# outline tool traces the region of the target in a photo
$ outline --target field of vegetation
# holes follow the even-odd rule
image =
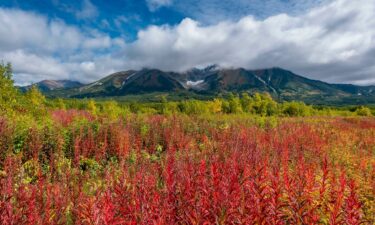
[[[162,96],[159,103],[121,103],[110,101],[47,99],[35,88],[21,94],[13,85],[10,66],[0,65],[0,224],[337,224],[375,224],[375,118],[371,108],[363,107],[334,108],[309,106],[299,102],[277,103],[266,94],[254,94],[231,95],[226,99],[215,99],[208,101],[189,100],[177,102],[170,102]]]

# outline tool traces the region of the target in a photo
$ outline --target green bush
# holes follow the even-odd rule
[[[355,112],[357,114],[355,115],[362,116],[372,116],[371,110],[367,107],[361,106],[362,107],[358,107]]]
[[[297,102],[293,101],[291,102],[287,102],[283,104],[283,109],[282,111],[284,115],[289,116],[307,116],[311,115],[313,110],[312,107],[308,106],[301,102]]]

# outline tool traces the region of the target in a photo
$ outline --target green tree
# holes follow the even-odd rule
[[[6,64],[2,63],[0,63],[0,114],[8,113],[13,112],[18,105],[19,105],[18,98],[20,97],[18,91],[14,86],[14,83],[12,79],[12,68],[10,63]]]
[[[121,109],[116,101],[112,100],[111,101],[107,101],[103,103],[102,107],[102,113],[106,116],[111,119],[115,119],[119,117],[121,114]]]
[[[294,101],[290,102],[287,102],[283,104],[283,114],[287,115],[288,116],[308,116],[312,114],[312,110],[313,110],[311,107],[306,105],[302,102],[299,102]]]
[[[65,110],[66,108],[66,106],[64,100],[60,98],[58,98],[57,101],[56,105],[58,109],[60,109]]]
[[[29,114],[30,112],[33,116],[40,117],[46,114],[47,113],[46,106],[46,99],[45,97],[34,84],[30,89],[26,92],[24,100],[24,107],[28,110]]]
[[[242,107],[241,102],[239,97],[234,95],[231,93],[229,96],[229,101],[228,99],[229,107],[229,112],[232,113],[242,113],[243,111],[242,112]]]
[[[160,113],[166,115],[164,114],[169,114],[171,113],[168,108],[168,101],[165,95],[162,95],[160,98]]]
[[[256,114],[261,115],[265,115],[266,113],[266,109],[264,104],[263,103],[263,99],[261,94],[259,93],[255,93],[253,97],[254,103],[253,101],[252,109],[251,111]]]
[[[46,98],[45,97],[34,84],[26,93],[26,98],[33,106],[34,107],[39,107],[44,106],[45,102],[46,102]]]
[[[265,109],[265,113],[267,116],[271,116],[279,114],[278,113],[278,106],[277,102],[273,100],[273,99],[269,93],[265,93],[262,99],[264,103],[263,102]]]
[[[87,104],[87,109],[91,114],[96,115],[97,113],[97,109],[96,102],[92,99],[90,99]]]
[[[253,102],[252,96],[251,98],[248,93],[245,92],[241,94],[241,103],[243,111],[248,113],[252,112]]]
[[[230,113],[230,108],[229,101],[225,100],[223,100],[222,103],[222,112],[226,113]]]
[[[363,106],[361,106],[357,108],[355,112],[357,114],[355,115],[362,116],[372,116],[371,110],[367,107]]]
[[[207,103],[205,102],[197,100],[185,100],[187,101],[183,101],[178,104],[178,109],[179,107],[180,112],[190,115],[194,115],[205,114],[209,112],[209,107]]]
[[[278,104],[272,98],[268,93],[262,94],[256,93],[253,98],[254,100],[252,107],[252,111],[257,114],[263,116],[268,116],[277,115],[278,113]]]
[[[222,112],[222,108],[223,102],[221,99],[215,98],[214,100],[209,102],[209,106],[208,106],[210,110],[211,113],[216,113],[214,114]]]

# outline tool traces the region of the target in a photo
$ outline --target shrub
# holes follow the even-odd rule
[[[372,116],[371,110],[367,107],[361,106],[362,107],[358,107],[355,112],[357,114],[355,115],[362,116]]]

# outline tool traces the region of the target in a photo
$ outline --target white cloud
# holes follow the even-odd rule
[[[1,54],[1,57],[12,62],[12,66],[15,68],[18,73],[29,74],[33,74],[55,76],[60,76],[68,73],[68,72],[62,63],[52,57],[48,57],[40,56],[30,53],[28,53],[22,50],[13,51]]]
[[[0,9],[0,59],[11,62],[14,70],[16,83],[21,84],[33,83],[45,79],[71,79],[83,81],[90,81],[98,78],[114,70],[113,64],[107,63],[108,67],[102,66],[98,69],[90,69],[84,62],[97,60],[102,57],[110,56],[113,49],[122,48],[126,43],[120,38],[112,38],[105,34],[95,30],[84,31],[74,26],[68,25],[59,20],[50,20],[43,16],[30,12],[12,9]],[[95,68],[99,62],[95,62],[94,67]]]
[[[161,7],[169,6],[172,5],[172,0],[146,0],[147,5],[150,11],[155,11]]]
[[[200,67],[212,64],[218,64],[224,67],[241,67],[252,69],[278,66],[312,78],[332,82],[367,84],[375,84],[375,0],[335,0],[328,4],[320,5],[301,15],[280,14],[263,19],[259,19],[252,16],[246,16],[236,21],[226,20],[210,25],[187,18],[175,26],[151,26],[139,32],[136,41],[126,44],[122,38],[112,38],[106,34],[93,30],[83,30],[58,20],[49,20],[43,16],[19,10],[0,9],[0,59],[13,63],[16,83],[25,83],[36,82],[43,79],[69,79],[90,82],[116,71],[152,67],[166,70],[181,71],[195,67]]]
[[[84,33],[76,27],[67,25],[63,22],[59,20],[48,20],[47,18],[40,15],[19,10],[5,9],[0,9],[0,19],[1,23],[0,30],[0,50],[25,49],[32,49],[40,51],[51,52],[62,50],[65,52],[77,50],[82,47],[94,49],[108,47],[110,44],[111,39],[108,35],[97,32],[93,32],[92,34]]]
[[[128,67],[134,68],[147,67],[154,67],[166,70],[185,70],[195,66],[213,64],[217,63],[223,66],[232,67],[243,67],[251,69],[277,66],[289,69],[312,78],[321,79],[331,82],[345,82],[364,83],[373,81],[375,70],[369,68],[372,64],[369,59],[375,57],[375,1],[361,0],[356,1],[346,0],[337,0],[329,4],[315,8],[303,15],[295,16],[284,14],[269,17],[263,20],[258,20],[251,16],[244,17],[238,21],[226,21],[213,25],[202,25],[193,19],[185,19],[176,26],[151,26],[145,30],[139,32],[137,41],[127,46],[125,53]]]
[[[87,40],[82,44],[84,48],[92,49],[109,48],[112,44],[112,39],[108,36],[98,36],[100,37],[91,38]]]
[[[97,17],[99,13],[95,5],[89,0],[83,0],[82,3],[82,9],[78,11],[75,12],[75,14],[78,19],[91,19]]]
[[[61,22],[56,20],[50,22],[44,17],[31,13],[18,10],[0,9],[0,19],[1,23],[0,30],[0,50],[9,50],[19,48],[34,48],[36,47],[44,51],[53,50],[59,47],[63,41],[66,49],[72,49],[77,48],[81,40],[81,36],[79,30],[71,27],[68,27]]]
[[[94,62],[90,61],[88,62],[82,62],[80,65],[83,71],[87,73],[93,73],[91,72],[95,71],[95,67],[96,67]]]

